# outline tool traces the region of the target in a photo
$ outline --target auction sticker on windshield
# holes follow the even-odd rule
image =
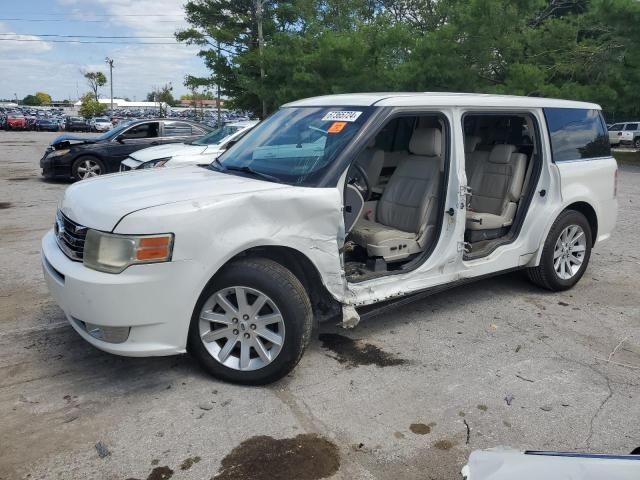
[[[355,122],[362,113],[361,111],[330,111],[320,120],[325,121],[336,121]]]

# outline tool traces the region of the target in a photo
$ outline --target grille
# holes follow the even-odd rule
[[[85,239],[87,232],[87,228],[74,222],[66,217],[61,211],[57,211],[56,222],[54,229],[57,242],[62,251],[71,259],[77,261],[82,261],[83,258]]]

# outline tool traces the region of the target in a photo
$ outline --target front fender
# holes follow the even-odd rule
[[[346,279],[341,265],[339,248],[344,242],[344,228],[340,193],[337,188],[313,188],[291,187],[288,188],[217,197],[213,196],[199,201],[173,203],[136,211],[124,217],[117,226],[115,233],[137,234],[170,232],[175,234],[173,260],[194,260],[198,267],[197,278],[185,280],[193,283],[195,300],[212,276],[236,255],[254,247],[273,246],[287,247],[298,251],[307,257],[316,268],[327,291],[338,301],[343,301],[347,293]]]

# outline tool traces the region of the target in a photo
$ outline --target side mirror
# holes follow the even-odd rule
[[[231,140],[223,146],[223,150],[227,150],[237,143],[239,141],[237,140]]]

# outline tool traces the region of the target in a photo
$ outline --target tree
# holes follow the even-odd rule
[[[270,0],[190,0],[184,5],[189,28],[175,33],[179,41],[200,47],[199,55],[211,74],[201,77],[187,76],[184,83],[191,89],[220,89],[230,105],[262,115],[293,99],[322,94],[370,91],[462,91],[546,96],[593,101],[602,105],[606,113],[617,120],[640,116],[640,40],[640,2],[635,0],[296,0],[285,2]]]
[[[35,93],[35,96],[40,100],[40,104],[48,104],[52,103],[52,98],[48,93],[39,91]]]
[[[40,98],[39,98],[35,95],[28,95],[23,98],[22,102],[24,105],[33,106],[38,106],[42,104],[42,102]]]
[[[94,92],[88,92],[82,96],[81,101],[82,102],[80,107],[79,112],[84,118],[90,118],[98,116],[104,115],[107,109],[107,105],[99,103],[99,101],[94,98]]]
[[[107,81],[106,77],[103,72],[84,72],[83,75],[87,82],[93,94],[95,101],[97,102],[99,98],[98,91],[99,87],[106,85]]]
[[[172,83],[168,83],[163,86],[159,88],[156,87],[150,92],[146,95],[146,101],[151,102],[163,102],[171,106],[175,106],[176,101],[172,94],[173,88]]]

